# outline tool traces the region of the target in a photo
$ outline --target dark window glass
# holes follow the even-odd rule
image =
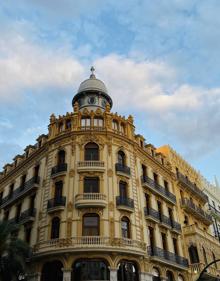
[[[85,214],[83,218],[83,231],[82,235],[85,236],[98,236],[99,234],[99,216],[96,214]]]
[[[139,275],[137,267],[135,263],[127,261],[121,261],[118,266],[117,279],[119,281],[138,281],[139,279]]]
[[[52,219],[51,235],[51,239],[54,239],[59,238],[60,223],[60,219],[57,217],[56,217]]]
[[[153,248],[155,243],[154,236],[154,229],[152,227],[148,227],[149,231],[150,244],[151,248]]]
[[[74,280],[82,281],[89,280],[108,280],[110,279],[108,266],[106,264],[104,261],[92,260],[82,260],[76,262],[73,269]]]
[[[166,275],[167,279],[167,281],[174,281],[174,277],[172,272],[171,271],[167,271]]]
[[[97,144],[93,143],[89,143],[85,145],[85,161],[95,161],[99,160],[99,146]]]
[[[191,245],[188,249],[190,260],[191,264],[195,263],[199,263],[199,258],[197,248],[196,246]]]
[[[178,239],[174,238],[173,239],[174,252],[177,256],[178,254],[178,249],[177,240]]]
[[[58,153],[58,164],[57,162],[58,165],[66,163],[65,162],[65,151],[64,150],[60,150]]]
[[[162,241],[163,249],[166,250],[167,250],[167,243],[166,234],[165,233],[161,233]]]
[[[95,177],[91,177],[93,178],[84,178],[84,193],[99,193],[99,178]]]
[[[63,182],[61,181],[57,182],[55,184],[55,200],[58,199],[60,199],[62,196]]]
[[[21,204],[17,205],[16,213],[16,217],[15,218],[16,222],[19,222],[19,218],[21,213]]]
[[[25,230],[25,240],[29,245],[31,237],[31,232],[32,228],[30,227],[26,227]]]
[[[123,238],[130,238],[130,222],[128,218],[127,217],[123,217],[121,221],[121,225],[122,235]]]
[[[12,197],[14,188],[14,183],[12,183],[9,188],[9,198]]]
[[[125,164],[125,153],[123,151],[119,151],[118,154],[118,163],[122,165],[123,167]]]
[[[125,198],[127,198],[127,183],[122,181],[120,181],[119,184],[119,189],[120,197]]]

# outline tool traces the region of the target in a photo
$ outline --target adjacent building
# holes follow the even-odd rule
[[[18,235],[32,246],[33,252],[29,267],[28,280],[43,281],[79,281],[83,280],[140,281],[175,281],[188,281],[195,280],[204,265],[209,261],[220,256],[218,240],[209,233],[209,227],[212,223],[212,218],[205,208],[208,199],[201,189],[201,178],[197,172],[173,150],[167,146],[157,149],[151,144],[146,144],[143,136],[135,134],[134,121],[132,115],[126,118],[111,111],[113,103],[104,83],[95,77],[93,67],[90,77],[81,83],[79,89],[72,102],[73,112],[60,116],[51,115],[47,135],[39,136],[36,144],[26,147],[24,155],[16,155],[12,164],[5,165],[0,177],[0,219],[21,225]],[[207,273],[208,278],[213,278],[218,275],[218,268],[212,266],[212,271]]]

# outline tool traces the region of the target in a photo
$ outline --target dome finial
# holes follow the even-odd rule
[[[94,74],[95,69],[93,65],[90,69],[91,73],[90,78],[96,78]]]

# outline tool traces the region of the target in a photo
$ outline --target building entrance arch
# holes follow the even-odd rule
[[[97,259],[80,259],[75,262],[72,267],[72,281],[89,281],[102,280],[102,281],[106,280],[110,280],[110,275],[108,265],[105,260]]]
[[[41,281],[62,281],[63,279],[63,270],[62,272],[63,265],[60,261],[56,260],[53,261],[45,263],[43,267],[41,277]]]
[[[129,261],[123,260],[119,262],[118,267],[117,275],[118,281],[139,281],[139,275],[138,268],[136,263],[131,261]]]

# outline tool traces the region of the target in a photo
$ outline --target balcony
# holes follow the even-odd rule
[[[125,176],[130,177],[130,168],[128,166],[120,164],[121,163],[116,163],[115,166],[116,171],[117,175],[121,175]]]
[[[105,170],[105,166],[103,161],[79,161],[77,164],[77,171],[80,172],[91,171],[104,172]]]
[[[149,246],[147,247],[148,255],[150,256],[151,260],[160,262],[166,264],[168,264],[174,267],[183,269],[187,269],[189,265],[188,264],[188,260],[185,258],[177,255],[173,253],[157,247],[153,247]]]
[[[177,178],[180,183],[191,192],[198,197],[205,203],[208,202],[208,196],[202,191],[193,183],[185,176],[179,172],[177,174]]]
[[[66,203],[66,197],[62,196],[61,197],[55,198],[48,200],[47,209],[49,214],[50,213],[55,211],[64,210]]]
[[[35,220],[36,214],[36,210],[35,208],[33,209],[28,209],[21,213],[20,217],[19,218],[19,223],[23,224],[29,222],[33,222]]]
[[[197,206],[192,202],[188,199],[186,198],[184,198],[180,200],[181,205],[183,209],[187,212],[191,214],[198,219],[202,220],[204,224],[208,225],[212,224],[212,219],[211,215],[210,215],[204,211],[199,207]]]
[[[67,170],[67,163],[61,163],[63,164],[58,164],[58,165],[53,167],[51,171],[51,177],[53,178],[60,175],[66,174]]]
[[[121,238],[114,238],[98,236],[79,236],[75,237],[56,239],[50,240],[38,243],[34,247],[34,254],[36,255],[39,253],[48,251],[61,252],[66,252],[68,248],[68,252],[74,252],[83,251],[88,252],[86,251],[93,250],[107,252],[112,252],[112,251],[120,253],[122,252],[131,253],[137,253],[144,256],[146,252],[146,245],[144,242],[131,239]]]
[[[220,211],[218,210],[213,206],[212,207],[209,203],[209,213],[215,218],[219,220],[220,220]]]
[[[105,194],[97,193],[82,193],[84,194],[79,194],[75,196],[75,207],[78,208],[96,207],[100,207],[102,208],[106,207],[107,203],[106,199],[106,195]]]
[[[121,210],[130,211],[128,212],[133,212],[134,208],[134,200],[130,198],[117,196],[116,199],[116,203],[117,209]]]
[[[32,177],[31,179],[26,182],[21,186],[13,191],[13,193],[9,195],[2,199],[0,207],[3,208],[9,207],[12,203],[13,204],[20,199],[34,191],[39,187],[40,178],[38,177]]]
[[[175,195],[170,192],[163,187],[157,183],[152,179],[147,176],[142,176],[141,180],[144,187],[148,187],[153,193],[158,195],[162,197],[167,201],[170,203],[175,204],[176,204],[176,199]]]
[[[159,220],[159,215],[158,211],[155,211],[157,210],[150,208],[146,208],[145,206],[144,210],[145,218],[149,220],[153,221],[157,223],[159,223],[160,219]]]
[[[187,237],[187,240],[189,236],[189,244],[192,240],[194,241],[201,240],[202,237],[204,241],[205,239],[210,246],[210,247],[214,248],[219,247],[219,240],[215,237],[203,229],[194,224],[192,225],[190,225],[183,227],[183,233],[186,239]]]

